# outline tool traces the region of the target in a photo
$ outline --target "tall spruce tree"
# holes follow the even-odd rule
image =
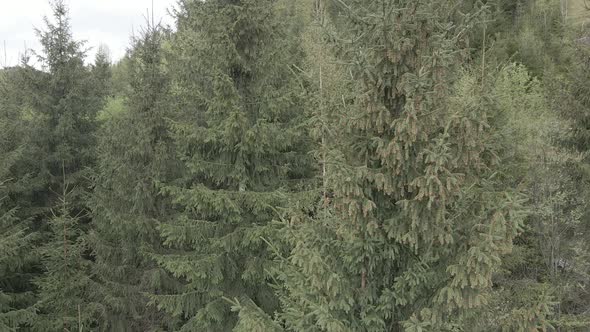
[[[59,247],[83,243],[89,222],[85,201],[90,185],[88,173],[94,162],[94,144],[95,116],[102,103],[102,96],[94,90],[91,70],[84,64],[85,56],[84,43],[73,39],[67,8],[63,1],[51,2],[52,18],[45,17],[45,29],[36,31],[43,49],[36,56],[43,70],[38,70],[25,63],[23,70],[22,88],[26,95],[21,104],[28,113],[34,134],[30,136],[30,158],[36,161],[29,166],[30,177],[35,185],[29,204],[36,211],[32,216],[33,223],[31,229],[37,236],[34,252],[41,260],[35,282],[39,286],[36,290],[38,300],[34,307],[40,314],[33,327],[38,330],[52,330],[69,326],[65,316],[73,316],[74,307],[84,302],[90,303],[92,299],[86,298],[87,280],[81,277],[89,278],[88,259],[82,246],[61,256]],[[70,215],[63,215],[57,219],[52,216],[52,211],[57,211],[64,188],[68,188],[68,210]],[[53,288],[55,282],[68,286],[69,292],[65,293]],[[81,217],[79,222],[73,222],[77,216]],[[67,226],[64,231],[58,226]]]
[[[98,151],[99,163],[95,178],[95,189],[91,202],[93,213],[94,230],[90,240],[95,258],[95,273],[100,284],[101,302],[104,308],[101,324],[101,330],[140,331],[170,330],[169,321],[153,307],[148,306],[147,294],[167,293],[174,289],[175,282],[148,257],[159,250],[161,239],[156,229],[157,221],[167,216],[167,200],[159,194],[158,183],[167,182],[174,178],[178,168],[166,125],[167,119],[172,116],[168,103],[170,86],[163,47],[168,34],[161,28],[148,23],[147,28],[136,38],[127,58],[129,87],[124,94],[124,112],[110,115],[106,120],[101,131]]]
[[[44,73],[40,81],[30,80],[28,92],[32,94],[30,104],[33,109],[44,121],[42,130],[35,143],[46,153],[40,157],[41,174],[48,187],[39,196],[45,206],[50,208],[57,195],[52,194],[61,192],[64,171],[70,188],[76,188],[75,195],[80,196],[88,188],[87,167],[91,166],[95,157],[93,151],[96,125],[95,116],[102,104],[95,91],[90,69],[84,65],[85,55],[84,42],[74,40],[72,34],[67,6],[60,0],[51,3],[53,12],[53,21],[45,16],[46,29],[36,30],[43,49],[37,56]]]
[[[276,310],[278,303],[266,280],[265,270],[268,266],[270,256],[264,238],[272,238],[271,220],[278,217],[279,209],[307,199],[306,184],[311,176],[305,131],[302,126],[304,114],[301,104],[301,87],[294,73],[298,58],[297,42],[299,35],[293,4],[287,1],[257,0],[224,1],[182,1],[178,13],[178,32],[171,46],[175,56],[171,62],[175,85],[175,98],[181,119],[171,124],[179,157],[187,170],[181,179],[163,186],[163,192],[172,199],[177,212],[165,218],[159,228],[166,244],[171,250],[169,254],[157,256],[158,263],[184,282],[181,292],[153,297],[158,306],[183,320],[182,331],[229,331],[235,326],[238,315],[231,313],[229,300],[252,301],[268,314]]]
[[[485,80],[479,71],[460,71],[460,56],[464,44],[464,32],[475,19],[480,8],[458,21],[458,8],[449,1],[375,1],[371,2],[350,1],[340,2],[334,10],[341,49],[339,56],[351,75],[355,93],[353,104],[330,126],[346,128],[329,148],[327,182],[333,197],[311,220],[298,224],[287,223],[284,233],[291,243],[292,251],[288,256],[278,256],[279,266],[275,271],[278,292],[282,305],[277,322],[292,331],[439,331],[460,328],[462,315],[483,303],[501,256],[509,251],[522,219],[522,198],[517,191],[505,189],[511,180],[497,174],[504,139],[492,120],[497,108],[485,88]]]

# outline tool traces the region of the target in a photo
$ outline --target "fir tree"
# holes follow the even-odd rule
[[[560,170],[562,163],[570,158],[553,143],[564,124],[554,114],[550,113],[541,82],[532,76],[524,66],[511,64],[490,75],[492,94],[495,98],[498,109],[495,120],[500,126],[504,136],[512,138],[509,144],[505,144],[503,162],[505,173],[524,188],[528,197],[527,207],[531,210],[525,222],[524,232],[516,238],[513,252],[502,259],[502,267],[493,275],[494,289],[489,292],[489,300],[487,304],[474,311],[465,319],[464,324],[476,331],[484,331],[492,329],[499,325],[506,330],[548,329],[551,325],[549,320],[554,308],[554,293],[550,284],[543,281],[548,277],[541,248],[554,241],[537,241],[540,235],[539,231],[559,220],[565,224],[569,223],[565,215],[557,216],[570,208],[559,211],[554,199],[562,200],[557,192],[566,188],[563,175]]]
[[[515,252],[503,261],[503,270],[507,273],[499,273],[488,312],[478,317],[479,322],[489,317],[487,326],[497,325],[498,317],[502,317],[501,324],[508,329],[535,327],[552,326],[556,329],[569,330],[583,329],[590,325],[587,313],[581,309],[589,300],[584,290],[588,282],[588,251],[584,219],[586,204],[585,176],[584,109],[587,100],[582,82],[587,75],[587,47],[580,42],[578,32],[563,22],[558,2],[539,0],[523,2],[512,24],[507,24],[496,37],[496,45],[490,52],[491,58],[499,64],[509,56],[521,61],[524,66],[507,66],[498,76],[495,89],[503,112],[510,115],[507,126],[515,142],[514,160],[520,164],[512,174],[519,177],[530,198],[528,205],[532,212],[527,220],[525,232],[515,240]]]
[[[96,320],[102,308],[94,301],[96,288],[90,272],[90,261],[86,258],[88,250],[85,234],[81,225],[81,216],[73,215],[68,189],[64,184],[59,200],[59,206],[51,211],[52,217],[49,221],[49,230],[47,242],[38,249],[45,272],[35,280],[40,295],[36,307],[40,313],[35,321],[34,330],[41,331],[78,330],[82,331],[96,326]]]
[[[32,131],[29,144],[31,148],[28,157],[35,161],[28,169],[34,188],[29,204],[34,211],[31,230],[37,238],[33,253],[42,260],[35,277],[37,301],[34,308],[39,310],[39,319],[35,321],[34,328],[39,330],[56,329],[58,325],[71,326],[72,308],[78,305],[85,310],[92,304],[92,298],[86,298],[89,281],[88,260],[83,242],[89,223],[85,202],[89,187],[88,169],[94,164],[94,144],[95,116],[102,103],[102,96],[94,91],[91,71],[84,63],[85,56],[84,43],[73,40],[68,11],[63,1],[51,2],[53,20],[45,18],[45,30],[36,30],[42,47],[37,57],[42,67],[40,71],[24,63],[22,85],[26,95],[21,106],[30,112]],[[61,195],[63,187],[69,188],[67,210],[62,208]],[[71,244],[72,249],[65,258],[58,255],[58,248]],[[51,287],[58,284],[71,286],[72,294],[65,293]],[[53,217],[51,211],[57,211],[58,206],[63,215]],[[91,320],[84,318],[82,323],[87,324]],[[83,316],[94,314],[88,311]],[[73,279],[78,279],[79,283],[73,283]],[[66,226],[66,230],[56,226]]]
[[[170,85],[162,47],[166,39],[166,33],[161,27],[148,25],[147,29],[136,39],[128,57],[128,77],[130,86],[124,100],[125,111],[108,117],[101,132],[98,155],[100,160],[95,178],[95,190],[91,202],[93,213],[94,230],[91,242],[96,261],[95,272],[100,283],[101,302],[105,310],[100,327],[105,330],[138,331],[150,331],[166,327],[169,322],[153,307],[149,307],[146,294],[169,292],[176,284],[148,257],[159,250],[161,240],[156,230],[157,221],[167,215],[167,204],[157,188],[158,183],[171,180],[178,168],[168,135],[166,124],[167,118],[172,116],[168,103]]]
[[[39,193],[46,207],[50,207],[53,200],[51,192],[60,192],[63,170],[65,171],[69,187],[76,188],[75,196],[80,195],[88,186],[85,176],[86,168],[92,165],[94,158],[94,144],[95,116],[102,104],[95,91],[91,73],[84,64],[85,54],[84,43],[73,39],[67,7],[62,0],[52,2],[53,21],[45,17],[46,30],[36,30],[42,46],[42,51],[36,55],[42,65],[45,73],[39,82],[30,80],[28,93],[33,94],[30,105],[37,114],[44,119],[44,127],[35,143],[47,154],[41,156],[41,174],[48,186],[44,193]]]
[[[101,44],[98,49],[92,69],[92,73],[95,83],[95,87],[99,100],[106,100],[106,97],[110,97],[113,93],[112,84],[112,76],[111,63],[110,52],[107,46]]]
[[[186,173],[181,179],[163,186],[163,192],[171,198],[177,212],[163,220],[159,228],[167,246],[172,249],[169,254],[157,256],[158,263],[184,282],[181,292],[153,297],[159,307],[183,319],[182,331],[230,331],[236,324],[237,316],[226,299],[250,302],[258,306],[262,312],[271,313],[277,308],[277,301],[267,282],[266,269],[270,258],[264,238],[273,236],[271,221],[278,216],[277,211],[306,198],[306,183],[310,176],[307,140],[302,124],[304,113],[300,107],[301,89],[294,73],[297,62],[297,23],[293,20],[294,9],[289,2],[243,0],[231,1],[183,1],[178,13],[178,33],[172,44],[174,56],[171,66],[175,80],[177,107],[180,111],[180,120],[171,124],[179,157],[185,165]]]
[[[542,240],[539,255],[545,259],[548,282],[557,303],[554,308],[554,326],[561,329],[584,330],[590,326],[590,317],[587,311],[582,309],[588,305],[590,298],[584,290],[590,282],[590,267],[587,263],[590,252],[588,241],[589,228],[587,222],[589,214],[588,199],[589,168],[588,149],[590,141],[589,128],[590,119],[587,110],[590,103],[587,86],[584,82],[590,77],[590,53],[586,45],[574,43],[558,47],[561,53],[560,60],[554,65],[552,61],[547,67],[544,80],[550,107],[561,119],[562,128],[555,134],[553,143],[557,142],[561,158],[544,158],[553,164],[551,178],[540,181],[538,188],[543,196],[544,209],[539,211],[540,227],[536,233]]]
[[[28,295],[20,289],[16,287],[21,283],[14,279],[20,276],[19,272],[22,262],[15,261],[16,259],[22,259],[30,245],[30,241],[26,236],[26,229],[18,224],[18,219],[14,218],[15,209],[7,211],[3,208],[1,212],[0,221],[0,231],[3,238],[0,244],[0,249],[2,249],[2,256],[0,256],[0,263],[1,269],[0,276],[2,280],[2,287],[0,287],[0,329],[7,331],[15,331],[20,325],[32,323],[34,316],[21,305],[22,301],[21,295]]]
[[[32,324],[35,320],[35,316],[31,306],[35,301],[34,287],[31,280],[37,270],[36,266],[37,260],[31,252],[35,239],[30,228],[30,217],[34,212],[29,209],[26,201],[30,199],[33,186],[27,173],[28,169],[22,169],[26,164],[27,154],[30,150],[28,145],[30,133],[27,128],[28,123],[24,118],[19,101],[21,94],[18,89],[19,77],[23,74],[18,67],[0,71],[0,239],[0,331],[14,331]]]
[[[33,297],[29,283],[30,277],[27,272],[27,268],[32,260],[29,253],[32,245],[32,239],[26,223],[16,217],[18,208],[11,208],[6,202],[6,183],[11,180],[5,178],[7,170],[2,170],[4,180],[0,184],[0,225],[0,233],[2,237],[0,241],[0,292],[0,328],[4,331],[15,331],[20,327],[31,324],[35,321],[34,311],[30,310],[29,306]]]
[[[451,1],[403,0],[180,0],[175,11],[176,30],[169,31],[149,22],[123,59],[112,65],[106,46],[101,45],[92,64],[87,65],[85,42],[74,40],[64,0],[50,0],[53,13],[37,33],[42,45],[34,67],[27,51],[19,67],[0,69],[0,331],[409,331],[586,331],[590,325],[589,193],[590,99],[590,53],[583,7],[572,20],[577,2],[542,0]]]
[[[370,3],[350,1],[335,10],[348,16],[346,21],[336,18],[337,30],[350,32],[338,37],[341,42],[340,56],[350,72],[355,92],[353,103],[345,112],[343,119],[330,125],[335,128],[342,126],[346,129],[330,147],[327,180],[334,197],[314,218],[303,223],[286,225],[284,233],[293,248],[288,256],[279,256],[279,267],[275,270],[282,309],[277,318],[288,330],[337,331],[394,331],[449,330],[460,326],[460,317],[483,303],[501,256],[509,251],[523,217],[520,193],[505,189],[510,180],[494,175],[505,140],[496,126],[488,120],[497,112],[494,103],[483,87],[486,80],[469,71],[457,77],[451,74],[460,68],[458,55],[463,46],[462,32],[475,17],[468,15],[456,25],[452,25],[457,9],[449,2],[409,1],[405,2],[375,1]]]

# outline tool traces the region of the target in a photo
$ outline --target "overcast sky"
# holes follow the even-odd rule
[[[96,50],[101,43],[105,44],[109,47],[113,61],[123,57],[133,28],[137,31],[145,22],[146,10],[152,7],[152,0],[64,0],[69,8],[74,38],[87,41],[87,47],[93,48],[89,53],[89,59],[93,59]],[[2,2],[0,13],[0,66],[17,64],[19,57],[23,52],[25,43],[28,48],[39,50],[39,43],[34,32],[34,27],[43,28],[43,16],[51,16],[49,0],[9,0]],[[176,0],[153,0],[155,20],[167,24],[172,24],[173,20],[168,14],[167,10],[176,4]],[[6,58],[5,60],[4,43],[6,44]]]

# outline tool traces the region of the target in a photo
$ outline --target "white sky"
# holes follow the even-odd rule
[[[121,58],[129,44],[130,37],[133,30],[138,31],[145,23],[145,18],[148,9],[152,8],[152,0],[65,0],[64,2],[68,5],[73,34],[76,40],[87,40],[86,47],[92,48],[88,53],[87,63],[93,61],[96,50],[101,43],[107,45],[111,52],[111,57],[115,61]],[[0,66],[15,65],[19,62],[19,55],[23,53],[25,47],[40,51],[40,46],[33,27],[44,29],[43,16],[51,17],[51,12],[48,0],[0,0]],[[153,0],[154,18],[166,25],[173,25],[173,20],[167,10],[176,4],[176,0]],[[5,51],[4,42],[7,46]]]

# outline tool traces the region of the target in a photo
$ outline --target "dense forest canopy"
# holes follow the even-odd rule
[[[28,51],[17,66],[0,69],[0,331],[408,331],[590,331],[590,146],[590,4],[584,0],[299,0],[180,0],[173,11],[175,26],[163,27],[150,18],[132,40],[125,57],[113,63],[106,44],[89,60],[85,42],[74,39],[67,6],[60,0],[51,1],[53,13],[36,32],[42,49]]]

